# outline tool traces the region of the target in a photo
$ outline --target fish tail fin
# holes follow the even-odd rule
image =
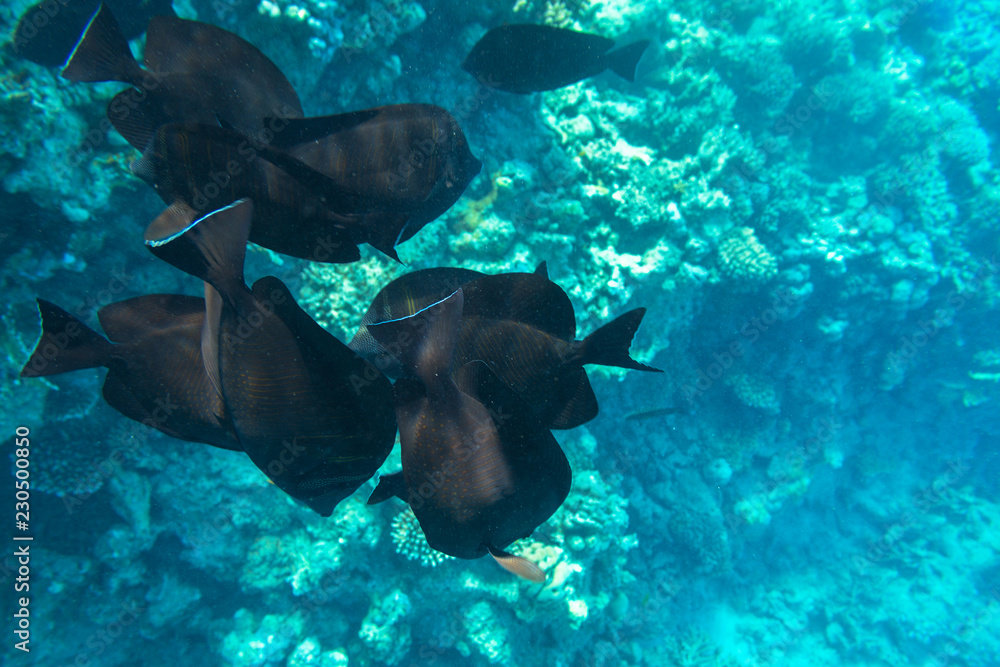
[[[464,303],[464,295],[461,288],[449,296],[427,307],[408,317],[367,325],[368,330],[379,343],[398,359],[403,368],[423,382],[426,387],[432,386],[443,377],[450,377],[454,358],[454,352],[458,339]]]
[[[629,348],[636,332],[646,312],[646,308],[637,308],[622,315],[596,330],[578,344],[581,364],[594,364],[619,367],[629,369],[656,372],[663,372],[632,359],[629,354]]]
[[[208,283],[224,297],[232,301],[238,292],[246,289],[243,270],[247,243],[253,214],[253,205],[250,199],[241,199],[191,222],[187,227],[155,239],[147,228],[145,243],[152,253],[175,267]]]
[[[83,369],[106,366],[110,363],[112,343],[69,313],[52,303],[41,299],[36,299],[41,318],[42,334],[32,354],[20,373],[20,377],[36,377],[52,375]]]
[[[610,51],[605,56],[608,68],[629,82],[633,82],[635,78],[635,71],[639,61],[649,44],[649,40],[640,40]]]
[[[89,21],[81,37],[63,67],[62,76],[68,80],[79,82],[121,81],[138,86],[143,74],[130,49],[126,38],[118,22],[109,8],[103,2],[98,10]]]
[[[500,566],[507,571],[521,578],[534,583],[544,583],[546,580],[546,576],[543,570],[536,564],[522,557],[514,555],[500,549],[490,546],[488,549],[489,553]]]
[[[402,472],[398,472],[380,476],[379,480],[376,487],[370,495],[367,501],[367,505],[379,504],[393,497],[395,497],[405,500],[406,496],[405,485]]]

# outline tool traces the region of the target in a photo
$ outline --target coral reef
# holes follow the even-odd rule
[[[409,511],[396,502],[368,507],[365,487],[324,521],[282,496],[244,456],[176,441],[128,424],[100,400],[101,369],[34,381],[16,377],[38,331],[35,295],[61,303],[93,326],[100,305],[144,293],[202,290],[149,258],[139,236],[162,203],[127,173],[134,152],[102,123],[104,106],[121,84],[72,85],[52,70],[0,52],[1,287],[4,291],[0,424],[32,428],[32,622],[40,637],[36,664],[127,664],[286,665],[799,665],[998,664],[997,419],[1000,355],[997,350],[1000,83],[996,5],[989,2],[766,3],[761,0],[439,2],[328,0],[181,0],[177,12],[226,27],[255,43],[287,73],[312,115],[404,101],[436,103],[453,112],[485,166],[458,204],[399,248],[402,265],[367,249],[350,265],[315,265],[252,249],[247,278],[276,274],[320,325],[349,341],[378,288],[405,271],[432,266],[531,272],[542,260],[576,307],[578,339],[631,308],[648,308],[632,356],[667,371],[653,378],[588,365],[601,413],[584,428],[556,434],[575,470],[571,495],[551,519],[509,549],[538,563],[548,578],[542,586],[516,580],[489,560],[448,560],[428,547]],[[540,22],[602,34],[619,42],[651,38],[634,84],[607,73],[537,96],[513,96],[487,90],[458,67],[484,30],[505,22]],[[26,0],[0,6],[8,41]],[[5,665],[20,657],[8,644],[0,652]]]

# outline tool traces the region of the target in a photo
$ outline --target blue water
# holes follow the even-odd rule
[[[1,662],[12,665],[374,666],[379,665],[894,665],[978,667],[1000,664],[1000,341],[998,130],[1000,126],[1000,3],[933,0],[790,3],[707,1],[338,2],[317,0],[178,0],[178,14],[223,26],[254,43],[286,73],[311,116],[408,101],[439,104],[456,116],[483,168],[456,206],[399,248],[402,266],[367,248],[355,265],[318,265],[251,248],[246,277],[279,276],[310,314],[341,340],[349,340],[377,289],[406,270],[454,265],[489,272],[532,271],[541,260],[575,305],[579,338],[632,307],[648,308],[632,356],[666,371],[661,375],[588,367],[601,413],[584,427],[556,433],[574,469],[573,488],[563,508],[514,549],[545,569],[547,584],[521,582],[489,560],[444,560],[429,549],[398,501],[366,507],[369,482],[327,520],[290,500],[243,455],[175,440],[126,420],[100,399],[104,369],[29,380],[17,377],[38,336],[37,295],[95,324],[97,307],[150,292],[200,294],[200,284],[149,255],[140,233],[163,205],[126,167],[137,154],[102,123],[105,106],[121,85],[69,83],[54,70],[0,52],[0,273],[3,351],[0,420],[10,472],[2,480],[8,539],[0,572]],[[651,39],[634,84],[607,72],[557,91],[518,96],[486,89],[458,66],[485,30],[506,22],[547,22],[625,41]],[[17,428],[29,431],[30,515],[25,529],[16,525]],[[15,0],[0,9],[8,40],[27,1]],[[398,446],[383,470],[399,469]]]

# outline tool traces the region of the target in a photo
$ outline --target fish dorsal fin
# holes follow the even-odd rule
[[[549,278],[547,266],[547,261],[542,261],[536,268],[534,274],[548,280]]]
[[[576,328],[575,314],[573,306],[564,290],[537,271],[533,273],[511,273],[484,276],[467,284],[467,299],[466,316],[497,320],[510,320],[531,326],[562,340],[571,341],[575,338]]]
[[[146,245],[153,254],[179,269],[209,283],[219,291],[224,298],[234,303],[238,290],[245,289],[243,266],[253,212],[253,203],[248,199],[241,199],[192,222],[187,228],[165,237],[157,238],[146,237]]]
[[[201,348],[203,364],[207,375],[217,394],[223,397],[219,367],[219,340],[223,302],[222,298],[218,291],[208,283],[204,282],[204,302],[205,316],[201,339]]]
[[[291,84],[277,66],[259,49],[232,32],[207,23],[170,16],[155,16],[149,21],[144,55],[145,63],[151,70],[186,75],[208,75],[217,77],[221,74],[235,78],[253,78],[254,86],[273,103],[275,112],[283,117],[300,117],[303,113],[300,101]]]
[[[375,489],[370,495],[367,501],[368,505],[378,504],[394,497],[406,500],[406,491],[403,473],[400,471],[386,475],[381,475]]]
[[[204,304],[201,298],[183,295],[167,294],[149,294],[109,304],[98,311],[99,320],[102,328],[111,341],[117,343],[129,343],[143,336],[199,324],[204,315]]]
[[[488,549],[489,553],[500,566],[507,571],[525,580],[535,583],[544,583],[546,580],[546,576],[542,569],[534,563],[522,557],[511,554],[495,547],[489,546]]]
[[[377,117],[381,112],[381,108],[373,108],[346,113],[319,117],[301,118],[265,118],[263,122],[265,127],[282,127],[280,131],[275,132],[271,145],[279,149],[288,149],[308,143],[320,140],[343,131],[352,129]]]
[[[77,82],[121,81],[138,86],[143,75],[143,71],[135,60],[125,37],[117,20],[107,6],[103,2],[88,23],[80,39],[71,53],[61,73],[64,78]]]
[[[455,347],[458,338],[464,301],[461,287],[449,296],[424,308],[411,316],[367,325],[368,330],[379,344],[393,353],[408,374],[415,376],[423,382],[425,387],[431,387],[451,375]]]

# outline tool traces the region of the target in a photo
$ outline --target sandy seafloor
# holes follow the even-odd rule
[[[152,191],[126,171],[134,152],[113,132],[100,131],[103,108],[120,84],[69,84],[55,71],[0,53],[0,310],[3,318],[0,411],[4,535],[31,534],[28,592],[18,592],[14,540],[2,546],[0,660],[5,665],[365,666],[370,665],[811,665],[982,667],[1000,665],[999,266],[1000,4],[994,1],[530,0],[491,1],[179,0],[177,12],[231,29],[257,45],[287,73],[311,115],[399,102],[432,102],[452,111],[485,167],[456,206],[399,248],[405,268],[369,250],[352,266],[315,265],[252,249],[247,276],[279,275],[313,316],[342,340],[351,335],[375,290],[404,270],[456,265],[490,272],[530,271],[542,260],[576,307],[579,337],[634,306],[649,308],[632,353],[667,372],[661,375],[589,369],[602,411],[586,426],[557,434],[574,467],[573,489],[563,508],[517,548],[546,568],[548,585],[521,583],[487,560],[437,562],[399,503],[365,506],[368,484],[326,521],[283,496],[244,456],[171,439],[134,426],[99,399],[104,370],[22,381],[17,375],[38,334],[36,295],[91,317],[98,305],[150,292],[198,293],[199,285],[146,253],[140,232],[162,206]],[[484,30],[505,22],[548,22],[626,40],[652,39],[634,84],[607,73],[557,91],[520,96],[486,90],[458,66]],[[13,439],[18,425],[31,429],[30,529],[15,529]],[[30,653],[17,650],[13,611],[30,595]],[[6,40],[27,1],[15,0],[0,8]]]

